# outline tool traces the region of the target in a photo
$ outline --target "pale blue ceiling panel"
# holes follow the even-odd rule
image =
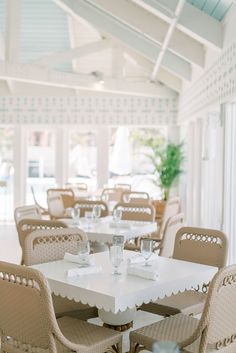
[[[57,52],[67,50],[70,48],[68,21],[67,14],[61,9],[51,0],[22,0],[21,13],[21,60],[24,62],[30,62],[41,58],[44,56]],[[72,71],[72,63],[61,65],[59,69]]]
[[[222,21],[229,10],[233,3],[233,0],[186,0],[192,5],[206,13],[219,21]]]

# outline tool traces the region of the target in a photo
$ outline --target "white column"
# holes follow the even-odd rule
[[[201,173],[202,155],[202,119],[198,118],[194,123],[194,129],[193,133],[194,135],[193,146],[194,150],[193,157],[193,175],[192,173],[193,179],[193,225],[196,226],[200,226],[201,220],[201,179],[202,171]]]
[[[26,196],[26,189],[27,169],[27,133],[24,126],[18,126],[14,128],[14,208],[25,204]]]
[[[109,164],[109,127],[105,126],[103,127],[99,127],[97,130],[97,180],[98,188],[103,188],[104,184],[108,184],[109,172],[108,168]]]
[[[194,142],[194,125],[191,121],[188,128],[188,134],[187,139],[188,137],[187,146],[187,157],[186,155],[187,161],[186,165],[187,167],[186,171],[187,175],[187,183],[186,188],[187,186],[186,197],[186,218],[187,224],[192,224],[193,220],[193,168],[194,150],[193,146]]]
[[[55,172],[56,182],[58,186],[58,187],[62,187],[68,180],[68,167],[69,169],[68,163],[69,151],[68,136],[68,132],[67,127],[63,126],[61,126],[56,128],[56,140],[55,161]]]
[[[172,126],[168,126],[167,131],[167,133],[168,141],[172,143],[177,143],[181,142],[179,140],[179,127],[176,125],[170,125]]]

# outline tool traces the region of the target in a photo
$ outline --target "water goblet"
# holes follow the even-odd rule
[[[120,222],[122,218],[122,210],[117,208],[113,210],[113,220],[116,224],[117,226],[119,222]]]
[[[101,206],[99,205],[94,205],[93,210],[93,215],[96,222],[98,221],[98,220],[101,216]]]
[[[88,240],[84,240],[83,242],[82,240],[78,242],[78,254],[81,260],[81,265],[87,266],[89,265],[89,261],[90,245]]]
[[[123,260],[123,248],[119,245],[112,245],[110,248],[110,259],[113,269],[112,275],[118,275],[122,274],[118,271],[120,265]]]
[[[85,218],[87,226],[87,229],[90,229],[91,226],[91,222],[93,218],[93,212],[89,211],[86,211],[85,214]]]
[[[148,264],[148,260],[152,254],[153,248],[153,241],[150,239],[146,238],[141,240],[141,254],[144,258],[145,259],[145,263],[144,266],[151,266]]]
[[[74,225],[79,224],[80,213],[80,209],[78,207],[76,208],[72,208],[71,211],[71,216],[73,220],[73,223]]]

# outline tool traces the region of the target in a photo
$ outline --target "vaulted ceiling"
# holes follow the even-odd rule
[[[0,0],[0,29],[5,50],[5,54],[0,56],[7,61],[4,67],[0,65],[0,77],[12,81],[18,81],[38,83],[74,88],[97,89],[105,91],[157,95],[166,95],[181,92],[182,82],[191,82],[193,69],[203,70],[205,66],[205,58],[208,47],[217,54],[222,50],[223,42],[223,29],[222,20],[233,4],[233,0],[93,0]],[[13,70],[12,62],[18,66],[21,76],[8,75]],[[31,64],[31,75],[26,66],[21,64]],[[38,78],[40,67],[44,81]],[[17,40],[20,44],[16,54]],[[65,71],[64,78],[58,74]],[[28,78],[23,75],[27,70]],[[7,66],[8,76],[5,71]]]

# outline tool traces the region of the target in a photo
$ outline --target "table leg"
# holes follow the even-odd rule
[[[133,327],[133,321],[135,317],[136,312],[136,308],[131,308],[133,309],[128,309],[125,311],[120,311],[117,313],[108,312],[102,309],[98,309],[98,314],[99,318],[103,321],[103,325],[104,327],[108,327],[121,332],[125,331]]]

